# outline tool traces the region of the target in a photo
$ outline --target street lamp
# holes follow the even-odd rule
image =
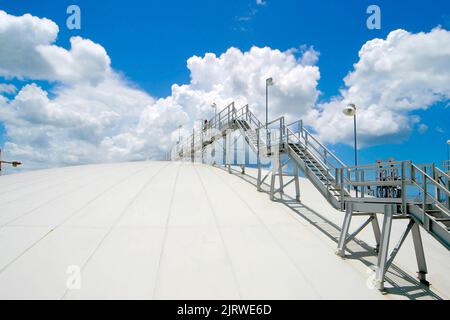
[[[215,114],[214,114],[216,119],[217,115],[217,107],[216,103],[214,103],[210,106],[215,109]]]
[[[201,139],[201,144],[200,148],[201,154],[201,160],[203,164],[204,160],[203,149],[203,145],[204,137],[203,139],[204,132],[206,129],[206,127],[204,127],[204,120],[202,119],[197,119],[195,120],[200,121],[200,134],[199,132]]]
[[[446,169],[449,173],[450,171],[450,140],[447,140],[447,164],[446,168],[447,167]]]
[[[450,162],[450,140],[447,140],[447,160]],[[450,163],[448,164],[450,165]]]
[[[178,128],[179,132],[179,136],[178,143],[176,144],[180,144],[181,140],[181,131],[182,125],[179,125]]]
[[[356,168],[358,164],[357,145],[357,127],[356,112],[356,108],[355,104],[351,103],[350,103],[343,109],[343,113],[347,116],[353,116],[354,122],[354,150],[355,166]],[[357,187],[355,188],[356,192],[356,197],[358,197],[358,191]]]
[[[268,87],[274,85],[274,82],[272,77],[266,79],[266,112],[265,116],[266,120],[266,130],[268,126]]]
[[[2,168],[2,164],[9,164],[13,166],[13,167],[17,167],[21,165],[22,165],[22,163],[18,161],[3,161],[1,158],[1,149],[0,151],[0,174],[1,176]]]

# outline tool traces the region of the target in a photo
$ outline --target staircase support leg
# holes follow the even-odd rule
[[[419,227],[418,223],[414,223],[411,230],[414,246],[416,256],[418,267],[418,278],[420,282],[426,285],[429,285],[429,282],[426,280],[427,268],[423,245]]]
[[[261,165],[259,161],[259,157],[258,160],[258,169],[257,186],[257,191],[261,191],[261,181],[262,177],[261,176],[262,174],[261,169]]]
[[[300,194],[299,177],[299,169],[298,165],[294,160],[294,176],[295,182],[294,180],[296,195],[296,200],[299,201],[300,201]]]
[[[389,247],[389,243],[391,232],[393,216],[395,209],[395,205],[385,205],[384,210],[383,226],[381,236],[380,251],[379,249],[377,267],[375,279],[375,284],[378,290],[384,290],[384,280],[385,274],[387,270],[387,263]]]
[[[283,176],[283,166],[281,160],[281,155],[278,155],[278,164],[279,182],[279,189],[280,197],[282,200],[283,196],[284,189]]]
[[[373,218],[371,222],[374,235],[376,243],[376,247],[375,250],[378,254],[380,245],[381,238],[381,234],[379,225],[377,217],[377,216],[374,212],[373,217]]]
[[[257,165],[258,169],[257,184],[257,191],[261,192],[261,177],[262,173],[261,170],[260,151],[260,133],[259,129],[256,130],[257,140],[257,144],[256,142],[257,150]]]
[[[341,230],[340,237],[338,242],[338,246],[337,255],[342,256],[340,257],[345,257],[345,251],[347,235],[349,230],[350,225],[353,212],[353,204],[351,203],[347,203],[346,206],[346,211],[344,219],[343,226]]]
[[[227,133],[225,136],[225,157],[226,155],[225,160],[226,166],[228,170],[228,173],[232,174],[231,167],[231,158],[232,152],[231,154],[232,148],[232,139],[231,134]]]
[[[223,157],[222,162],[223,160],[223,164],[226,168],[227,160],[227,136],[225,135],[223,135],[222,139],[223,147],[222,145],[223,149]]]
[[[275,170],[276,169],[272,168],[271,178],[270,193],[270,200],[273,201],[274,199],[275,183]]]

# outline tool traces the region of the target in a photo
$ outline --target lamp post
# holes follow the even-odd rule
[[[215,111],[214,116],[216,119],[217,115],[217,104],[215,103],[214,102],[211,106],[212,109],[213,107]]]
[[[182,143],[181,142],[181,131],[182,125],[179,125],[178,127],[179,135],[178,144]]]
[[[268,92],[268,87],[273,85],[274,84],[273,79],[272,77],[266,79],[266,88],[265,86],[266,92],[266,112],[265,116],[266,130],[268,127]]]
[[[450,139],[448,140],[447,141],[447,164],[446,168],[447,167],[446,169],[449,173],[450,171]]]
[[[201,145],[200,148],[201,154],[201,158],[202,164],[204,159],[203,150],[203,144],[204,138],[203,136],[205,132],[203,131],[206,130],[206,127],[204,127],[204,120],[202,119],[195,119],[200,122],[199,134],[201,138],[200,141]]]
[[[9,164],[13,166],[13,167],[17,167],[21,165],[22,165],[22,163],[18,161],[3,161],[1,157],[1,149],[0,152],[0,176],[2,172],[2,164]]]
[[[357,128],[356,109],[357,111],[355,104],[351,103],[350,103],[343,109],[343,113],[347,116],[352,116],[354,121],[354,159],[355,167],[359,166],[358,165],[357,143]],[[356,197],[358,197],[358,191],[357,187],[355,187],[356,193]]]
[[[450,139],[448,140],[447,141],[447,160],[450,162]],[[448,164],[450,165],[450,163]]]

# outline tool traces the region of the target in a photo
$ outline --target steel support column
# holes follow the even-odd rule
[[[416,256],[418,267],[418,278],[422,284],[430,285],[426,279],[426,274],[428,273],[427,268],[423,245],[419,226],[417,223],[414,223],[411,230],[414,246]]]
[[[294,177],[295,181],[294,182],[295,186],[296,198],[297,201],[300,201],[300,194],[299,177],[299,167],[297,162],[295,161],[293,161],[294,171]]]
[[[378,256],[377,267],[375,279],[375,283],[376,287],[380,290],[384,290],[384,277],[387,270],[386,265],[388,257],[390,236],[391,234],[393,215],[395,211],[395,205],[385,205],[384,210],[383,228],[382,229],[380,248]]]
[[[351,203],[346,203],[346,212],[344,218],[343,226],[341,230],[340,237],[338,243],[338,249],[336,253],[341,257],[345,257],[345,248],[347,236],[349,229],[353,212],[353,204]]]

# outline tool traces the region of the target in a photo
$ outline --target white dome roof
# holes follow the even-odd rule
[[[250,176],[231,175],[221,169],[198,164],[194,165],[169,162],[138,162],[62,168],[18,174],[0,177],[0,299],[92,299],[121,298],[154,299],[304,299],[387,299],[408,297],[406,292],[384,296],[366,284],[371,274],[368,266],[376,257],[357,256],[361,244],[353,242],[347,247],[356,254],[354,258],[343,260],[334,254],[343,215],[328,204],[307,180],[300,179],[302,204],[285,199],[285,203],[271,202],[265,192],[257,192]],[[447,251],[423,231],[424,243],[430,272],[429,279],[441,298],[450,297],[450,259]],[[409,280],[416,283],[413,249],[409,239],[395,261],[397,268],[390,268],[386,287],[407,285]],[[358,238],[372,244],[371,234],[363,232]],[[425,298],[436,297],[433,292],[418,288]],[[79,282],[70,282],[78,274],[77,267],[80,272]]]

